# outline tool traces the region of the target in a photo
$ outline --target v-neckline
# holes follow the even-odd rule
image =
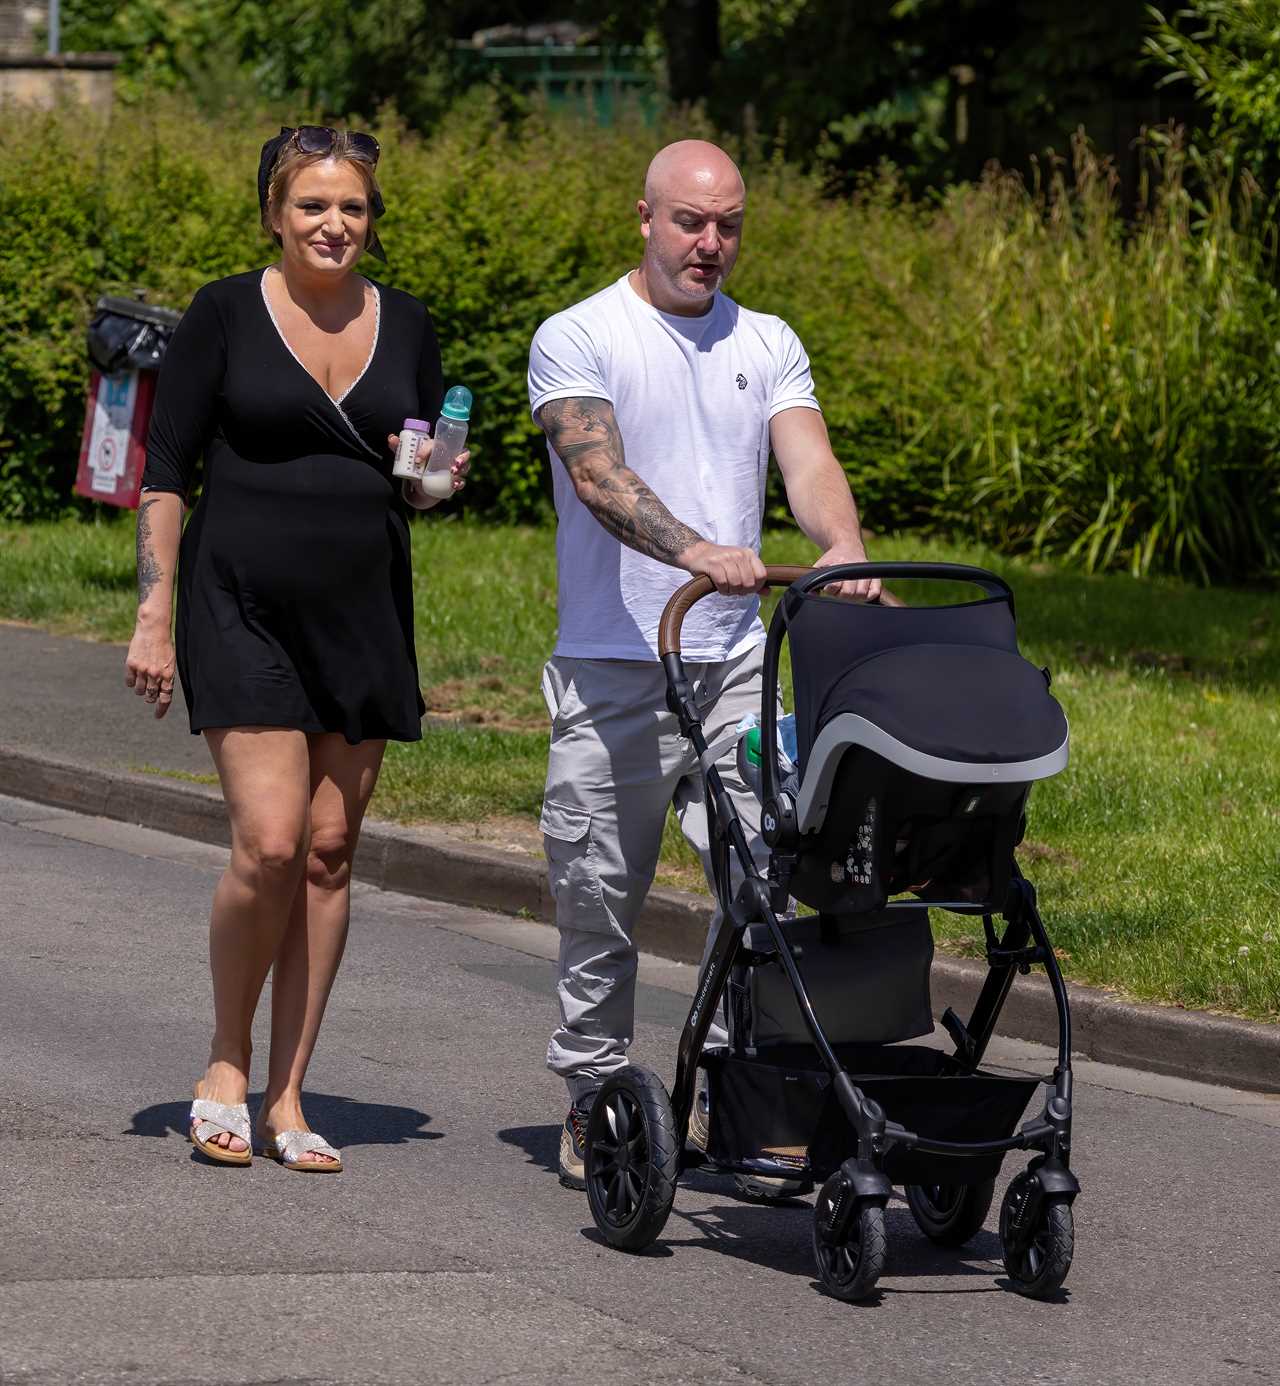
[[[262,272],[260,280],[261,296],[270,321],[281,343],[302,371],[340,416],[355,439],[372,455],[378,456],[376,450],[370,447],[361,436],[344,408],[343,403],[366,375],[371,365],[380,340],[381,314],[381,293],[375,281],[363,279],[373,289],[375,306],[375,328],[369,353],[359,373],[341,393],[335,398],[306,366],[292,346],[282,328],[270,299],[267,286],[269,267]]]

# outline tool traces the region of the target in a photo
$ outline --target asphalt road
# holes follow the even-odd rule
[[[1076,1206],[1077,1260],[1059,1303],[1032,1303],[1003,1289],[997,1239],[988,1226],[962,1255],[933,1249],[898,1200],[890,1208],[891,1263],[878,1303],[853,1307],[826,1298],[813,1284],[808,1202],[770,1210],[737,1201],[707,1176],[682,1187],[660,1247],[641,1258],[612,1252],[597,1239],[582,1195],[560,1189],[554,1171],[563,1089],[541,1066],[550,1023],[552,931],[543,926],[364,889],[357,894],[352,939],[311,1075],[307,1108],[313,1124],[345,1149],[344,1174],[301,1177],[259,1160],[247,1170],[204,1164],[182,1137],[188,1095],[207,1043],[206,911],[221,851],[143,830],[0,799],[0,1382],[52,1382],[673,1382],[1224,1383],[1280,1380],[1280,1101],[1085,1063],[1079,1071],[1075,1156],[1084,1191]],[[656,959],[643,961],[636,1055],[669,1075],[691,971]],[[1046,1065],[1048,1052],[1011,1044],[995,1054],[1012,1065]]]
[[[124,686],[126,646],[68,638],[27,626],[0,622],[0,744],[82,764],[137,770],[148,768],[208,774],[214,769],[203,737],[190,734],[188,714],[180,692],[165,719],[155,719],[153,709]]]

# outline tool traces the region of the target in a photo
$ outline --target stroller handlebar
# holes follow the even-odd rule
[[[663,611],[659,624],[658,645],[660,657],[673,653],[679,654],[681,630],[684,618],[696,603],[716,590],[710,578],[703,575],[692,579],[681,586],[670,598]],[[766,569],[765,586],[789,586],[815,570],[807,566],[791,565],[768,565]]]
[[[838,581],[877,577],[967,581],[983,589],[988,596],[1002,597],[1012,602],[1012,591],[1003,579],[984,569],[969,565],[942,563],[884,562],[841,564],[822,569],[797,565],[767,565],[764,586],[788,586],[801,583],[803,592]],[[658,634],[659,655],[679,654],[682,623],[689,610],[700,600],[716,590],[706,575],[691,579],[673,593],[662,613]],[[886,591],[879,600],[882,605],[902,606],[903,602]]]

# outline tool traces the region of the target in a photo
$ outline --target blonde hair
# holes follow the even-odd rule
[[[279,155],[270,175],[266,201],[261,218],[263,228],[277,245],[283,244],[272,224],[281,214],[288,187],[295,174],[303,168],[328,160],[345,163],[353,167],[362,181],[369,209],[368,226],[365,249],[374,241],[375,233],[373,206],[381,197],[373,165],[353,154],[349,133],[337,130],[331,149],[310,154],[300,149],[295,140],[290,140]]]

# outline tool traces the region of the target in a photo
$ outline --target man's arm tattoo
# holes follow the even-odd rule
[[[136,538],[138,593],[139,604],[144,603],[164,575],[152,549],[153,538],[149,510],[156,502],[152,500],[143,502],[138,511]]]
[[[703,537],[675,517],[649,487],[625,463],[622,439],[613,410],[607,401],[589,398],[573,398],[548,402],[539,410],[539,421],[574,482],[579,495],[600,523],[624,544],[659,561],[670,563],[683,551]]]

